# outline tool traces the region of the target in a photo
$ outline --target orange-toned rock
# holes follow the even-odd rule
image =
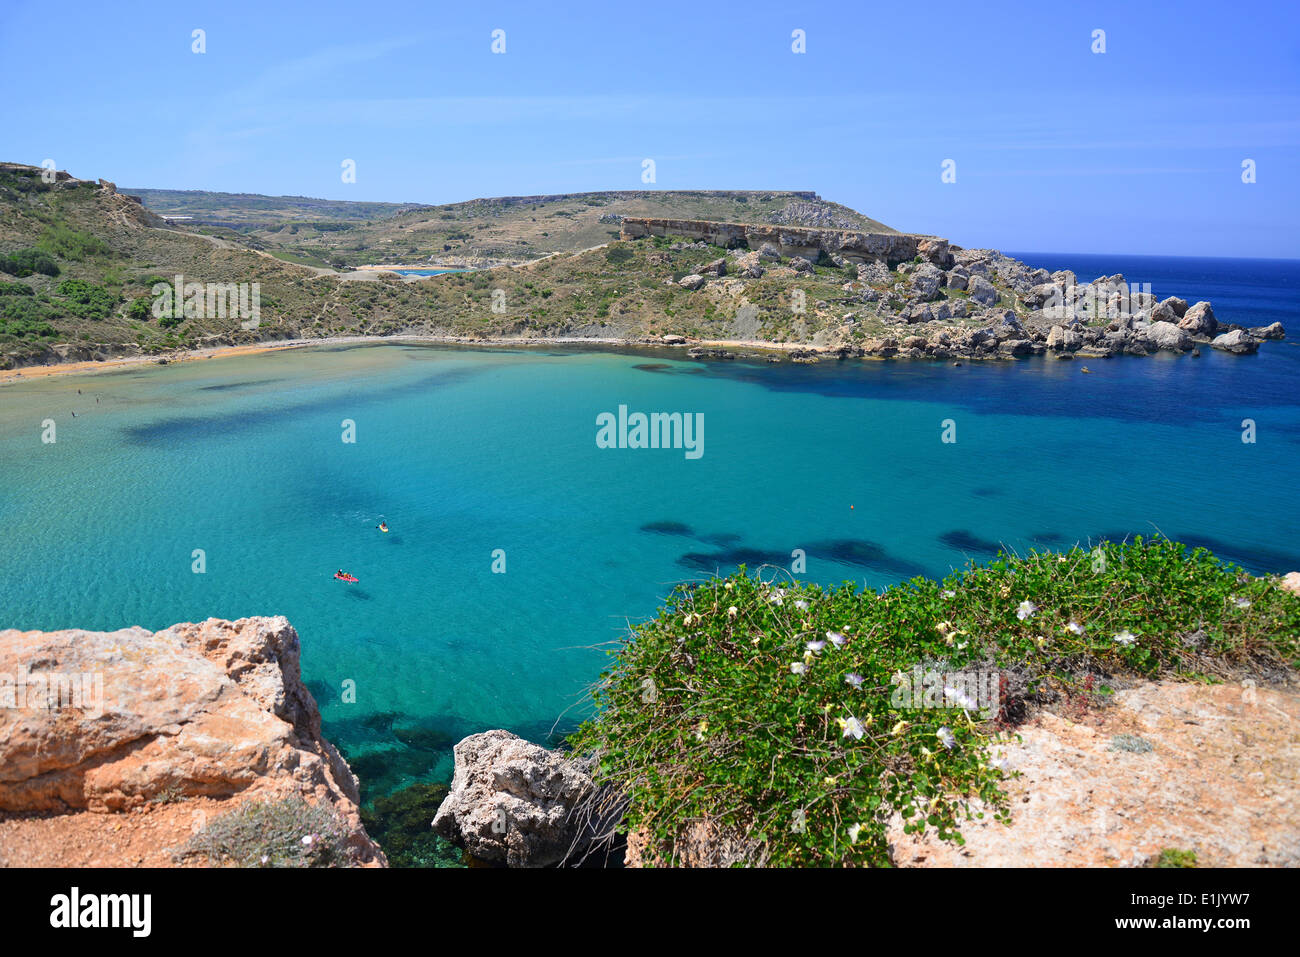
[[[152,813],[162,804],[204,797],[234,808],[233,798],[273,801],[297,795],[314,804],[326,801],[346,823],[359,861],[381,863],[384,857],[360,826],[357,782],[337,750],[321,736],[319,709],[300,678],[298,634],[284,617],[180,624],[154,634],[137,627],[116,631],[0,632],[0,812],[25,815],[107,814],[129,811]],[[139,813],[122,819],[137,827]]]
[[[902,866],[951,867],[1047,866],[1054,867],[1141,866],[1165,849],[1195,851],[1201,866],[1300,866],[1300,807],[1295,800],[1300,771],[1300,694],[1293,688],[1256,687],[1253,681],[1212,686],[1171,682],[1146,683],[1114,694],[1114,704],[1080,717],[1044,712],[1016,730],[1022,739],[999,745],[1008,769],[1022,774],[1005,782],[1012,815],[1011,827],[986,819],[962,823],[965,848],[936,840],[933,830],[918,838],[903,834],[900,819],[892,821],[889,835],[896,863]]]

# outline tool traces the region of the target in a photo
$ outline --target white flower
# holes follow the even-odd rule
[[[815,653],[820,653],[824,648],[827,642],[823,640],[816,640],[814,641],[808,641],[805,646],[808,652]]]
[[[945,599],[950,599],[956,596],[955,591],[951,590],[945,590],[941,592],[941,597]]]
[[[1122,646],[1128,646],[1133,644],[1137,640],[1137,636],[1133,635],[1129,630],[1125,629],[1114,636],[1114,641]]]
[[[846,640],[846,637],[840,632],[828,632],[826,634],[826,638],[836,647],[842,647]]]
[[[302,837],[301,843],[307,846],[311,846],[314,841],[314,835],[309,834]]]
[[[1239,597],[1234,600],[1236,607],[1243,609],[1251,607],[1252,602],[1248,599]]]
[[[268,863],[269,859],[269,855],[262,855],[260,859],[260,863],[264,864]]]
[[[1037,606],[1030,601],[1024,600],[1019,605],[1017,611],[1017,617],[1023,621],[1033,616],[1039,610]]]
[[[796,609],[803,610],[807,610],[809,607],[809,603],[804,600],[798,600],[794,602]]]
[[[965,710],[973,710],[978,707],[977,703],[970,698],[966,693],[945,685],[944,692],[945,697],[950,700],[955,701],[958,706]]]
[[[855,844],[862,829],[863,825],[860,823],[856,823],[849,826],[848,833],[850,844]]]
[[[861,675],[854,673],[850,673],[845,675],[844,679],[847,684],[856,689],[861,687],[864,681]]]
[[[946,749],[951,750],[955,747],[956,741],[955,737],[952,732],[948,727],[944,726],[939,728],[935,735]]]
[[[988,758],[988,765],[993,768],[1000,771],[1005,771],[1008,766],[1008,762],[1004,754],[1000,752],[997,752]]]
[[[784,600],[785,590],[779,589],[769,596],[768,601],[780,606],[784,606]]]
[[[852,716],[847,719],[840,719],[839,723],[842,730],[842,737],[852,737],[857,740],[862,738],[865,732],[865,728],[857,718]]]
[[[1065,627],[1066,630],[1078,636],[1084,635],[1086,631],[1086,628],[1076,620],[1072,619]]]
[[[790,666],[791,673],[797,675],[801,675],[806,673],[808,669],[807,665],[802,662],[792,662]]]
[[[732,619],[736,618],[738,613],[738,608],[735,606],[730,606],[728,609],[728,617]]]

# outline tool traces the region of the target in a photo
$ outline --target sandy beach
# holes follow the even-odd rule
[[[133,356],[102,360],[92,360],[30,366],[0,372],[0,385],[62,375],[90,374],[141,365],[178,363],[247,355],[305,347],[352,344],[405,343],[447,344],[501,347],[572,345],[630,346],[686,349],[694,347],[709,348],[734,348],[784,352],[812,348],[806,344],[765,342],[757,340],[689,340],[684,344],[669,346],[652,339],[593,338],[571,337],[547,338],[525,337],[476,338],[461,336],[404,335],[375,337],[359,336],[284,340],[216,347],[150,356]]]

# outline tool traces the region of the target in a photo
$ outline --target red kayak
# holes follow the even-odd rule
[[[341,574],[336,573],[333,577],[338,580],[355,583],[359,581],[358,578],[349,574]]]

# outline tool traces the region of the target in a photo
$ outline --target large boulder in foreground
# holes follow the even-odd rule
[[[197,814],[205,821],[250,799],[269,802],[300,799],[311,805],[327,804],[346,828],[348,845],[361,863],[383,863],[383,854],[360,827],[358,784],[337,750],[321,736],[319,708],[301,680],[299,635],[284,617],[179,624],[154,634],[138,626],[108,633],[79,630],[40,632],[0,631],[0,820],[0,838],[7,858],[38,850],[27,843],[59,841],[62,833],[85,835],[107,830],[149,830],[164,810],[184,819],[183,833]],[[40,863],[84,863],[81,858],[39,858]],[[114,859],[86,858],[108,866],[139,861]],[[31,814],[42,814],[40,834],[23,830],[38,824]],[[21,821],[3,813],[25,815]]]
[[[437,832],[461,845],[476,859],[519,867],[543,867],[579,861],[589,849],[595,835],[606,833],[621,816],[621,807],[611,811],[607,822],[603,813],[587,816],[597,793],[584,765],[503,730],[493,730],[466,737],[454,747],[454,774],[450,791],[437,812],[432,825]]]

